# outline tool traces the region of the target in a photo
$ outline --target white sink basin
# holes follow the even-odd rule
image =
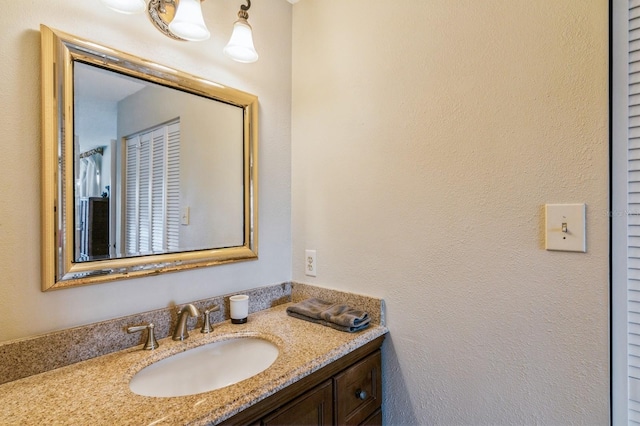
[[[158,397],[169,397],[191,395],[221,388],[231,385],[256,375],[270,366],[280,354],[276,345],[263,339],[250,337],[248,338],[237,338],[211,343],[179,353],[164,359],[144,368],[131,379],[129,386],[133,392],[140,395]]]

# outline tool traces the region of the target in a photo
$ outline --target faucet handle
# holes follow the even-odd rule
[[[127,328],[127,333],[132,333],[141,331],[148,330],[147,339],[143,347],[143,350],[151,350],[155,349],[159,347],[159,343],[157,341],[155,337],[154,331],[154,327],[155,327],[153,323],[148,323],[150,324],[145,324],[136,326],[132,326]]]
[[[220,310],[220,306],[216,304],[216,306],[206,309],[203,314],[204,314],[204,318],[203,325],[201,329],[201,333],[209,333],[213,331],[213,327],[211,325],[210,318],[209,314],[212,312],[215,312]]]

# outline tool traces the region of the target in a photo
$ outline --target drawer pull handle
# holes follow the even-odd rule
[[[356,398],[360,399],[361,400],[365,400],[367,397],[367,392],[361,389],[357,389],[355,393]]]

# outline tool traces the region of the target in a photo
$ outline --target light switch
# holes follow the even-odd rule
[[[586,208],[585,204],[545,204],[545,249],[548,250],[580,252],[586,252]]]
[[[190,209],[187,205],[186,207],[182,207],[181,216],[181,224],[184,225],[189,225],[190,221]]]

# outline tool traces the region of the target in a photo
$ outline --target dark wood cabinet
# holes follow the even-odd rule
[[[333,424],[333,384],[330,380],[307,392],[263,419],[261,424],[265,426],[288,425],[313,426],[328,426]]]
[[[79,226],[80,233],[79,256],[80,260],[89,260],[103,258],[109,256],[109,198],[95,197],[81,198],[79,208]]]
[[[266,426],[285,425],[382,425],[381,353],[380,348],[385,336],[381,336],[306,377],[290,385],[271,396],[224,421],[223,425],[262,425]]]

